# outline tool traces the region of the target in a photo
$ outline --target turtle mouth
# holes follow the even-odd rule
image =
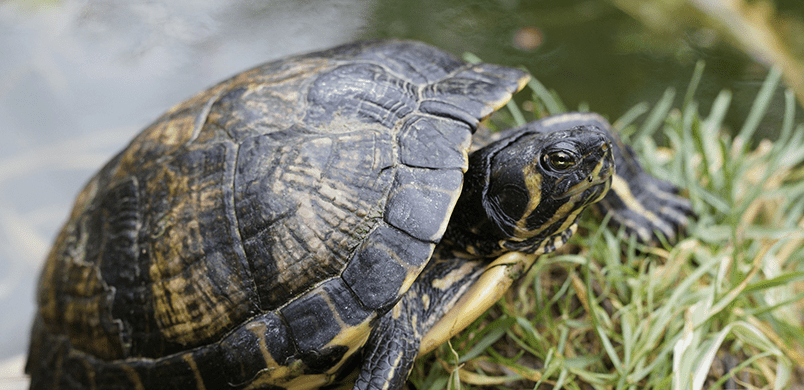
[[[591,188],[607,183],[611,178],[610,174],[604,177],[598,176],[596,177],[591,175],[587,177],[587,179],[583,181],[569,190],[557,196],[554,196],[554,199],[559,200],[570,198],[582,193],[586,191]]]

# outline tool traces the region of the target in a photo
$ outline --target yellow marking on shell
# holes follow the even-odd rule
[[[628,182],[618,175],[614,175],[612,181],[612,188],[629,209],[647,219],[656,226],[662,226],[667,223],[652,212],[644,207],[633,195]],[[646,241],[650,239],[652,232],[642,225],[637,224],[630,220],[618,220],[618,222],[627,226],[635,231],[642,239]]]
[[[183,144],[189,142],[193,136],[192,131],[196,124],[196,118],[188,115],[172,119],[166,122],[157,122],[154,126],[149,128],[140,136],[142,141],[149,141],[160,145],[171,146]]]
[[[465,262],[462,266],[449,272],[448,274],[443,277],[438,279],[434,279],[431,283],[431,287],[441,290],[447,290],[451,288],[455,283],[459,281],[474,270],[474,264],[470,262]]]
[[[329,183],[322,183],[318,193],[333,202],[338,203],[339,206],[350,206],[350,204],[344,203],[341,198],[344,196],[343,189],[339,189],[335,188]],[[341,210],[336,210],[340,213],[345,214],[345,212]],[[353,209],[352,211],[357,211],[359,210]]]
[[[247,330],[251,332],[258,340],[259,347],[267,368],[258,372],[253,381],[250,382],[247,388],[257,388],[263,385],[279,386],[303,374],[303,368],[296,364],[292,364],[288,366],[281,365],[273,358],[268,349],[265,337],[267,330],[266,324],[259,322],[251,322],[245,325]]]
[[[267,342],[264,336],[267,331],[267,326],[263,322],[257,321],[253,321],[255,322],[250,322],[245,325],[245,328],[255,336],[259,341],[259,346],[264,360],[266,364],[266,367],[270,368],[275,367],[280,368],[285,367],[279,365],[272,356],[269,351],[267,347]]]
[[[357,325],[347,325],[340,317],[340,313],[327,294],[321,294],[328,306],[330,311],[336,315],[334,317],[341,331],[336,335],[323,348],[338,346],[345,346],[349,348],[344,354],[340,362],[327,371],[327,374],[335,374],[346,361],[348,357],[357,352],[366,342],[372,330],[372,323],[378,314],[373,313]],[[399,307],[398,303],[395,307]]]
[[[400,301],[395,304],[391,311],[392,318],[394,319],[398,319],[401,315],[402,314],[401,311],[402,310],[401,305],[402,307],[401,301]]]
[[[430,241],[436,242],[439,241],[445,232],[450,220],[449,216],[453,214],[452,213],[459,197],[459,195],[462,190],[462,184],[456,193],[454,193],[443,191],[442,192],[451,197],[451,200],[447,207],[446,218],[444,218],[437,231],[431,238],[430,236]]]
[[[424,267],[425,263],[420,266],[416,266],[408,265],[394,253],[390,251],[389,252],[396,261],[396,262],[404,267],[406,272],[406,275],[397,294],[399,297],[408,291],[410,287],[416,280]],[[430,250],[431,256],[436,244],[430,244]],[[444,230],[446,225],[448,222],[448,218],[442,223]],[[455,206],[455,202],[454,200],[450,206],[450,210]],[[441,229],[441,234],[443,234],[443,229]],[[447,215],[449,215],[450,211]]]
[[[266,331],[265,325],[261,323],[249,324],[249,331],[258,337],[260,349],[267,368],[259,372],[246,388],[251,389],[261,388],[266,385],[283,387],[290,389],[316,389],[331,383],[334,379],[336,373],[346,362],[347,358],[357,352],[365,343],[370,335],[371,327],[371,322],[377,315],[372,315],[360,324],[356,326],[345,326],[337,316],[341,330],[324,348],[335,346],[347,346],[348,348],[341,361],[324,373],[315,375],[304,374],[304,364],[299,360],[287,366],[279,365],[273,358],[267,348],[267,342],[264,337]]]
[[[61,271],[73,278],[74,288],[60,292],[71,295],[74,299],[66,300],[64,304],[56,308],[63,314],[62,323],[71,343],[76,347],[100,357],[107,359],[120,358],[126,351],[120,340],[120,333],[104,332],[100,326],[85,328],[86,324],[97,324],[105,319],[111,319],[111,309],[110,304],[111,294],[103,281],[99,270],[96,266],[77,261],[71,261]],[[46,309],[50,309],[51,304],[49,301]]]
[[[429,294],[426,294],[421,297],[421,299],[424,310],[428,310],[430,305],[430,298]]]
[[[467,137],[467,141],[463,142],[460,148],[461,151],[461,155],[463,163],[461,167],[461,171],[465,174],[468,170],[468,163],[469,149],[471,146],[471,135]]]
[[[349,132],[332,137],[314,138],[283,147],[275,170],[263,181],[271,193],[281,197],[294,214],[274,224],[266,231],[260,233],[260,239],[274,241],[270,249],[276,269],[283,270],[275,275],[272,287],[281,285],[282,289],[272,289],[267,300],[277,303],[284,301],[280,290],[295,292],[305,291],[342,269],[348,261],[349,248],[357,247],[376,225],[385,207],[385,190],[393,178],[392,171],[380,171],[387,165],[382,156],[393,155],[391,139],[366,128],[362,133]],[[372,148],[374,153],[354,153],[355,148]],[[411,276],[410,284],[416,278]]]
[[[406,271],[406,276],[401,285],[396,295],[399,296],[404,295],[404,293],[408,291],[410,287],[415,281],[418,277],[423,267],[408,266],[401,262],[397,262],[404,266]]]
[[[182,256],[154,252],[157,259],[151,263],[151,279],[156,281],[151,288],[154,300],[154,314],[162,332],[167,339],[174,342],[185,343],[212,336],[232,323],[232,317],[240,314],[231,303],[233,299],[241,300],[243,294],[237,294],[226,297],[214,294],[219,289],[208,276],[210,272],[206,262],[197,261],[187,266],[184,272],[190,272],[188,277],[170,277],[171,273],[168,268],[182,264]],[[173,229],[168,233],[170,237],[165,241],[176,244],[170,252],[181,250],[190,246],[190,252],[201,252],[200,244],[202,239],[196,235],[199,229],[196,221],[191,221],[182,229]]]
[[[211,267],[221,266],[217,259],[205,252],[205,226],[198,217],[202,210],[220,210],[226,196],[220,179],[226,166],[208,165],[191,168],[199,175],[187,175],[169,165],[154,166],[151,179],[141,182],[141,191],[153,194],[167,193],[164,214],[154,216],[158,224],[159,237],[144,243],[151,257],[147,272],[152,283],[149,287],[153,297],[152,303],[156,322],[163,336],[171,342],[187,345],[192,345],[219,335],[224,331],[247,316],[250,305],[248,291],[241,288],[243,281],[240,272],[212,272]],[[224,212],[216,212],[216,221],[226,233],[235,228],[229,225]],[[236,261],[223,264],[233,271],[239,265]],[[232,150],[227,148],[221,156],[231,156]]]
[[[194,359],[190,353],[185,353],[182,357],[184,361],[188,364],[193,372],[197,385],[197,390],[206,390],[203,379],[202,380],[201,374]]]
[[[377,316],[374,313],[361,323],[355,326],[348,326],[344,324],[341,324],[341,330],[326,346],[346,346],[350,349],[345,354],[343,360],[330,371],[334,372],[343,363],[348,356],[350,356],[365,344],[372,330],[371,321]]]
[[[530,81],[531,77],[528,73],[527,75],[526,75],[518,80],[518,83],[517,92],[523,89],[527,84]]]
[[[496,303],[513,282],[515,277],[528,269],[539,256],[517,252],[511,252],[499,257],[488,266],[480,277],[458,301],[449,312],[436,323],[424,337],[421,342],[419,354],[422,355],[434,349],[468,326],[472,322]]]
[[[145,386],[143,385],[142,380],[140,376],[133,367],[126,364],[121,364],[121,366],[126,375],[134,386],[134,390],[145,390]]]

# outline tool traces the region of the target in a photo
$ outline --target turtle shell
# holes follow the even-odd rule
[[[174,107],[136,137],[128,147],[110,161],[85,187],[50,253],[39,282],[38,305],[27,369],[32,377],[32,388],[178,387],[186,385],[196,388],[284,386],[312,387],[329,382],[347,358],[364,344],[377,318],[392,308],[419,275],[443,234],[461,190],[471,137],[479,121],[504,104],[528,80],[525,72],[488,64],[467,64],[438,49],[417,42],[372,40],[268,63],[231,78]]]

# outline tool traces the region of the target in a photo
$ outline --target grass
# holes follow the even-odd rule
[[[744,125],[733,138],[722,131],[722,121],[732,96],[727,90],[718,95],[707,117],[700,114],[694,96],[703,68],[700,63],[678,109],[672,106],[676,93],[671,89],[652,107],[641,103],[613,122],[641,157],[646,170],[677,184],[692,203],[697,216],[679,242],[654,248],[644,247],[589,214],[583,220],[579,232],[559,254],[542,257],[495,307],[462,333],[416,363],[409,382],[419,389],[531,388],[536,389],[651,389],[804,388],[804,197],[804,126],[795,124],[795,99],[792,91],[785,92],[786,112],[778,140],[754,142],[751,137],[765,114],[779,80],[779,71],[771,71]],[[567,110],[561,100],[535,80],[528,90],[533,97],[519,106],[512,104],[489,121],[491,128],[526,121]],[[657,139],[668,146],[657,147]]]

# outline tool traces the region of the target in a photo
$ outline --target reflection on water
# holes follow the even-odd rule
[[[64,0],[33,6],[28,2],[0,2],[0,182],[0,313],[0,389],[25,387],[1,378],[18,378],[33,309],[34,281],[55,232],[65,219],[76,193],[90,175],[147,123],[174,104],[229,75],[271,59],[362,38],[397,37],[423,40],[459,54],[469,50],[486,61],[515,66],[523,65],[573,107],[584,101],[593,109],[615,118],[637,102],[658,100],[668,86],[683,92],[698,58],[707,60],[707,70],[698,93],[704,113],[715,94],[725,87],[735,91],[730,123],[741,123],[767,69],[733,46],[726,32],[695,19],[701,14],[688,11],[693,3],[718,4],[715,0],[644,1],[640,0],[543,0],[538,2],[513,0],[326,0],[250,2],[178,1],[121,2],[105,0]],[[786,18],[782,25],[794,37],[803,8],[798,0],[780,0],[779,14]],[[681,17],[661,8],[670,6],[688,13]],[[775,122],[780,116],[770,115],[766,120]]]

